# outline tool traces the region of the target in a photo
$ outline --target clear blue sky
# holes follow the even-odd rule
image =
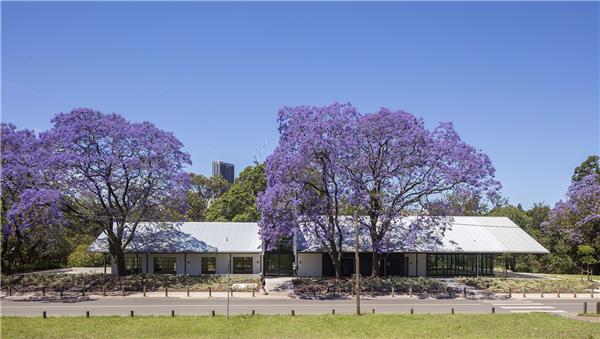
[[[323,105],[336,101],[352,103],[365,113],[384,107],[406,110],[424,118],[430,127],[441,121],[452,121],[464,140],[485,151],[492,159],[505,196],[527,207],[540,200],[553,205],[565,193],[574,167],[599,149],[599,3],[589,3],[220,3],[2,3],[2,120],[24,128],[40,130],[49,128],[52,115],[78,107],[90,107],[106,112],[118,112],[133,121],[149,120],[161,128],[175,133],[192,155],[194,171],[210,175],[210,161],[218,159],[236,164],[236,174],[256,157],[263,160],[277,144],[276,111],[281,105]]]

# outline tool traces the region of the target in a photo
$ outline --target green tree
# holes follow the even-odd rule
[[[575,168],[574,173],[572,177],[572,181],[580,181],[584,176],[595,173],[600,177],[600,157],[596,155],[592,155],[587,158],[581,165]]]
[[[231,185],[225,178],[220,175],[218,176],[207,177],[199,174],[190,173],[191,188],[186,194],[189,207],[187,214],[187,219],[190,221],[204,221],[206,218],[206,212],[210,203],[219,197],[230,189]]]
[[[586,273],[589,281],[591,281],[591,271],[590,266],[599,263],[595,257],[595,251],[594,247],[587,245],[579,245],[577,251],[578,257],[581,264],[586,266]]]
[[[266,187],[265,163],[258,163],[253,166],[249,166],[244,169],[228,191],[223,194],[212,202],[206,211],[206,221],[222,221],[249,222],[258,221],[260,215],[257,209],[257,197],[258,193],[264,191]]]

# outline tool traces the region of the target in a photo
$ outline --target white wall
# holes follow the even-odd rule
[[[426,254],[417,254],[418,261],[417,274],[419,276],[425,276],[426,274]]]
[[[298,253],[298,276],[322,276],[322,253]]]
[[[138,258],[142,263],[142,273],[154,273],[154,257],[176,257],[176,274],[184,274],[197,275],[201,274],[201,257],[216,257],[216,274],[228,274],[233,271],[231,266],[233,262],[230,262],[230,254],[223,254],[150,254],[148,256],[148,266],[146,266],[146,254],[138,254]],[[253,274],[257,274],[261,272],[261,258],[259,253],[249,253],[247,254],[231,254],[231,258],[238,257],[253,257]],[[117,274],[116,262],[109,257],[112,274]],[[135,257],[135,254],[126,254],[126,257]],[[148,272],[146,271],[146,267],[148,267]]]
[[[405,255],[408,257],[408,276],[416,276],[416,254],[412,253],[409,253]]]

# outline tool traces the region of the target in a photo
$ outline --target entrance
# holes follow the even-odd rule
[[[294,258],[293,254],[289,253],[270,253],[266,252],[264,257],[265,261],[265,274],[275,276],[291,276]]]

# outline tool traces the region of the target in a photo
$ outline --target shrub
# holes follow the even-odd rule
[[[88,252],[88,244],[79,244],[71,254],[69,254],[67,263],[69,267],[91,267],[102,266],[104,261],[102,254],[98,253],[92,253]]]

